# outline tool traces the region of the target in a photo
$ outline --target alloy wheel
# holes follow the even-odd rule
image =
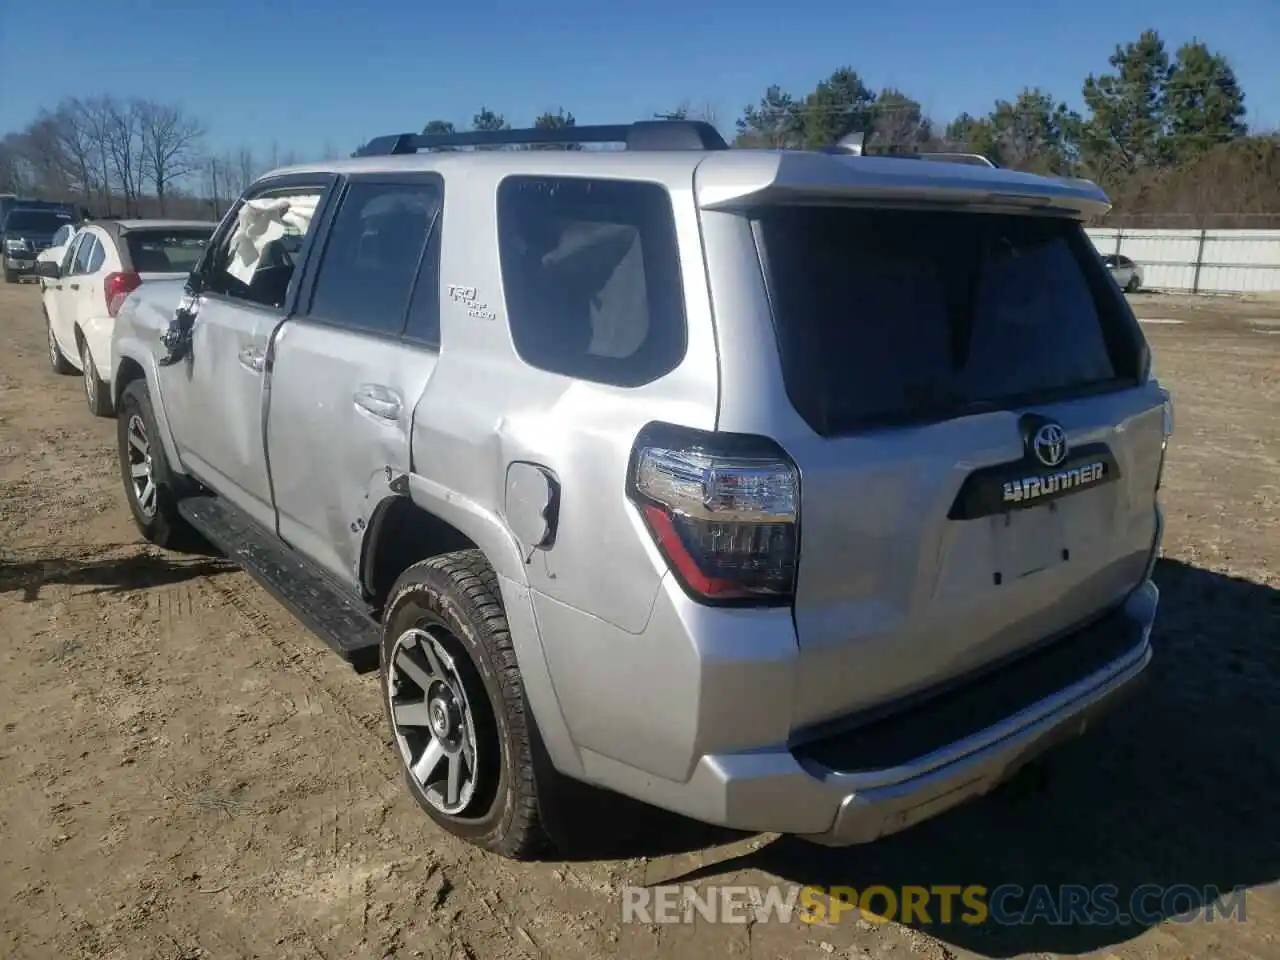
[[[83,377],[87,398],[91,408],[96,404],[97,380],[94,370],[91,354],[87,342],[81,346],[81,358]]]
[[[129,469],[132,494],[139,509],[145,518],[149,519],[156,514],[158,492],[154,477],[154,471],[149,439],[144,421],[140,415],[135,414],[130,417],[127,427]]]
[[[466,685],[445,643],[457,650],[457,642],[443,626],[434,625],[424,628],[414,627],[404,632],[396,641],[386,675],[394,736],[406,767],[430,804],[443,815],[456,816],[468,807],[476,791],[479,767],[476,729]]]

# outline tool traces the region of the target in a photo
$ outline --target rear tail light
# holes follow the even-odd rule
[[[117,316],[119,309],[128,295],[139,287],[141,283],[141,278],[137,273],[129,272],[114,272],[107,275],[104,280],[104,295],[109,316],[113,318]]]
[[[704,432],[654,424],[642,431],[634,446],[627,492],[639,509],[658,548],[685,590],[699,601],[718,604],[784,605],[793,599],[798,551],[799,475],[795,466],[778,445],[762,438]]]

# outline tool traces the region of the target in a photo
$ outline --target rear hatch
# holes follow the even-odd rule
[[[1144,374],[1148,355],[1139,327],[1075,217],[1101,205],[1086,186],[970,167],[850,158],[807,157],[797,162],[803,175],[758,182],[699,170],[703,205],[750,219],[769,295],[787,400],[805,423],[777,439],[800,471],[799,546],[794,615],[800,651],[794,727],[803,730],[924,692],[1077,628],[1120,602],[1144,578],[1156,531],[1155,497],[1164,437],[1163,394]]]

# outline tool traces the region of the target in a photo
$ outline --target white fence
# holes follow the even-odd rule
[[[1121,254],[1141,266],[1144,289],[1199,293],[1280,292],[1280,230],[1224,230],[1109,228],[1089,228],[1088,233],[1101,254]]]

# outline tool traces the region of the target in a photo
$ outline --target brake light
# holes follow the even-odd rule
[[[696,431],[655,423],[642,431],[634,444],[627,495],[636,504],[660,552],[686,591],[699,601],[720,604],[786,604],[793,599],[798,550],[799,472],[779,446],[763,438]]]
[[[135,272],[114,272],[107,275],[104,279],[104,295],[109,316],[113,318],[117,316],[119,309],[128,295],[139,287],[141,283],[141,277]]]

